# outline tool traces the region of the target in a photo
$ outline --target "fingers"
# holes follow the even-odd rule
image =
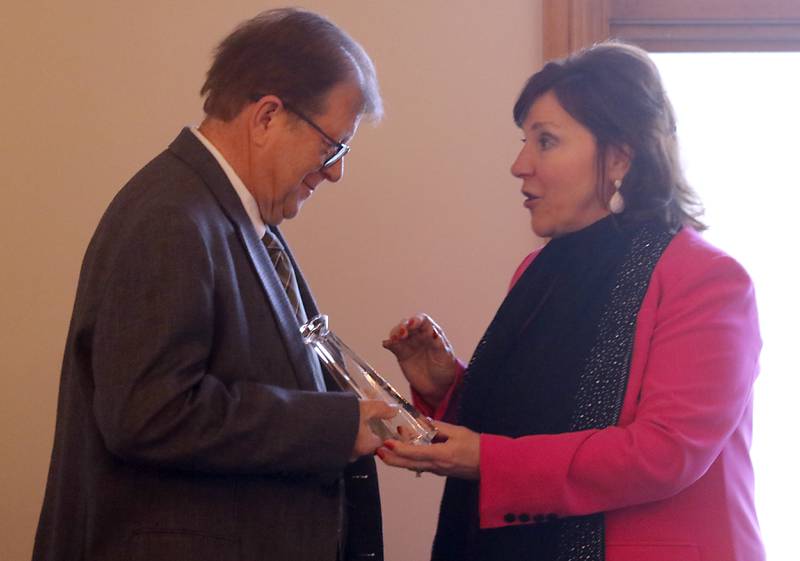
[[[423,318],[423,322],[426,328],[426,332],[429,332],[432,338],[436,339],[445,340],[446,338],[443,329],[429,316],[422,314]]]
[[[437,427],[444,441],[440,443],[435,442],[424,446],[404,443],[394,439],[386,440],[376,453],[383,461],[389,465],[415,470],[429,471],[437,474],[457,477],[465,479],[480,479],[480,434],[476,433],[465,427],[438,422]]]
[[[374,433],[370,427],[369,422],[360,422],[358,430],[351,454],[350,459],[352,461],[362,456],[374,453],[381,445],[381,439]]]
[[[389,434],[380,419],[389,419],[395,416],[399,410],[399,406],[392,406],[380,400],[362,400],[358,402],[359,406],[359,426],[353,451],[351,454],[351,460],[361,456],[373,453],[376,449],[380,447],[384,438]],[[382,438],[375,434],[384,434]]]
[[[411,332],[415,332],[431,338],[434,335],[441,337],[441,330],[431,317],[423,313],[419,313],[406,320],[406,328]]]
[[[405,319],[391,328],[388,338],[382,342],[382,346],[394,353],[399,360],[403,360],[417,352],[429,348],[431,339],[426,339],[426,327],[431,323],[425,321],[425,314],[418,314],[409,318]],[[432,337],[428,332],[427,337]]]
[[[422,445],[407,443],[395,439],[383,441],[383,447],[391,451],[393,455],[404,462],[417,463],[421,462],[432,465],[436,465],[442,462],[446,457],[447,453],[442,444],[436,445]]]
[[[405,319],[391,328],[388,339],[383,341],[383,346],[387,348],[400,341],[419,338],[419,339],[438,340],[444,339],[444,334],[441,328],[426,314],[419,313],[409,318]]]
[[[437,468],[434,462],[428,461],[417,461],[409,459],[399,455],[389,448],[385,445],[376,449],[376,455],[386,464],[395,467],[418,471],[426,471],[436,473]]]
[[[372,419],[376,418],[381,419],[389,419],[393,417],[399,412],[400,406],[399,404],[389,404],[381,400],[361,400],[359,403],[360,414],[365,419]]]
[[[362,456],[371,454],[381,447],[381,439],[375,435],[368,425],[360,426],[356,438],[353,449],[351,453],[350,460],[353,461]]]

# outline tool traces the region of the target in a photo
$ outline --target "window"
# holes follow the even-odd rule
[[[742,262],[753,278],[756,288],[764,347],[761,358],[761,375],[755,386],[753,459],[756,471],[756,502],[768,559],[788,559],[794,549],[793,508],[800,496],[800,487],[796,475],[800,469],[793,446],[795,397],[800,390],[797,365],[793,355],[796,317],[800,316],[800,303],[792,270],[793,261],[783,248],[796,248],[800,243],[795,224],[800,213],[800,185],[794,163],[800,125],[800,77],[800,1],[790,0],[543,0],[543,48],[545,59],[555,58],[608,37],[618,37],[656,53],[654,57],[676,111],[683,158],[689,182],[695,187],[706,206],[706,222],[711,227],[704,236]]]
[[[650,0],[543,0],[543,49],[545,59],[563,56],[572,51],[609,37],[618,37],[636,44],[652,52],[695,52],[800,51],[800,3],[796,0]]]
[[[756,477],[756,507],[769,560],[781,561],[794,549],[793,508],[800,495],[800,460],[794,449],[793,415],[800,387],[795,356],[796,317],[800,317],[800,298],[796,289],[795,262],[782,248],[796,248],[800,239],[796,226],[800,205],[800,181],[796,172],[797,128],[800,124],[800,75],[785,68],[800,68],[800,53],[658,53],[653,55],[676,113],[683,162],[688,181],[695,188],[706,208],[705,222],[710,226],[704,237],[737,259],[748,271],[755,285],[763,347],[760,359],[761,373],[755,385],[752,458]]]

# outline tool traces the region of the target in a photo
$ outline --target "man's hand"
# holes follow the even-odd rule
[[[359,427],[351,457],[351,461],[354,461],[360,457],[366,455],[373,454],[377,448],[382,445],[382,440],[370,427],[370,421],[376,422],[380,419],[389,419],[397,415],[398,409],[389,405],[382,401],[378,400],[361,400],[359,403]]]

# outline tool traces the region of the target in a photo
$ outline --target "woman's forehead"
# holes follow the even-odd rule
[[[565,110],[554,93],[552,91],[548,91],[534,100],[523,123],[524,130],[536,130],[542,128],[562,128],[577,123],[573,117]]]

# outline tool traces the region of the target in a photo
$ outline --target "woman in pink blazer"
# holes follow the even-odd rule
[[[698,204],[679,167],[674,116],[655,67],[641,49],[611,41],[548,64],[527,82],[513,110],[525,140],[511,172],[522,181],[522,192],[534,233],[551,241],[527,257],[513,277],[511,288],[466,368],[455,357],[441,327],[422,313],[395,325],[384,345],[395,353],[422,410],[438,419],[441,442],[425,447],[389,440],[377,452],[386,464],[448,476],[431,559],[452,561],[549,560],[568,561],[762,561],[764,557],[753,502],[753,473],[749,457],[752,417],[752,392],[761,345],[752,282],[739,264],[701,239]]]

